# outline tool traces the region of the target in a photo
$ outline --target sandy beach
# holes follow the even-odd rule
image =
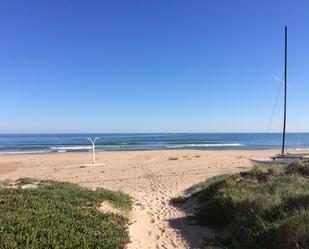
[[[205,179],[215,175],[240,171],[252,167],[248,159],[250,156],[261,157],[272,155],[278,151],[264,150],[251,151],[239,150],[207,151],[185,150],[168,150],[164,151],[107,152],[97,152],[97,163],[104,165],[94,166],[82,166],[91,162],[91,153],[65,153],[43,154],[13,155],[0,155],[0,180],[8,179],[13,180],[24,177],[73,182],[91,188],[103,187],[112,190],[120,190],[133,196],[135,203],[134,209],[131,215],[132,223],[129,229],[132,243],[127,246],[130,248],[198,248],[203,238],[213,236],[210,230],[187,224],[184,218],[186,214],[191,212],[194,204],[188,203],[180,208],[172,205],[169,201],[172,197],[184,194],[189,187]]]

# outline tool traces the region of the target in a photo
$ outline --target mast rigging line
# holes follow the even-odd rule
[[[291,82],[289,82],[289,85],[288,83],[287,88],[293,90],[295,94],[296,93],[297,93],[299,97],[300,96],[308,98],[309,96],[307,96],[303,94],[305,92],[298,89],[293,85],[295,84],[291,84]],[[280,77],[274,76],[273,77],[273,78],[280,82],[284,84],[284,80],[279,78]]]
[[[276,112],[279,99],[282,87],[283,87],[283,84],[280,84],[279,87],[276,97],[275,101],[271,115],[270,119],[268,124],[266,133],[269,133],[271,128],[272,123],[275,113]],[[284,77],[283,75],[282,78]],[[280,81],[282,82],[281,79]]]

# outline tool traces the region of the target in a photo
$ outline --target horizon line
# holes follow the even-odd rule
[[[71,135],[78,134],[133,134],[131,135],[138,134],[237,134],[235,133],[244,134],[275,134],[282,133],[282,131],[265,132],[257,131],[212,131],[208,132],[0,132],[0,135],[56,135],[73,134]],[[309,131],[289,131],[285,133],[309,133]]]

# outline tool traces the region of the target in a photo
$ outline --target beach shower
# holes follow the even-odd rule
[[[94,167],[96,162],[95,151],[95,143],[97,139],[100,139],[97,137],[93,139],[91,138],[87,138],[87,140],[89,140],[91,142],[92,146],[92,164]]]

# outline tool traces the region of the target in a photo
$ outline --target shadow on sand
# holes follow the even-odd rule
[[[195,207],[197,206],[196,200],[195,199],[191,199],[186,202],[182,204],[173,204],[176,208],[180,209],[186,214],[185,217],[182,217],[174,219],[168,220],[170,226],[179,232],[179,233],[186,242],[191,249],[197,249],[201,248],[201,243],[207,239],[212,239],[216,236],[215,235],[213,231],[205,227],[200,226],[198,225],[190,224],[188,217],[193,215]]]

